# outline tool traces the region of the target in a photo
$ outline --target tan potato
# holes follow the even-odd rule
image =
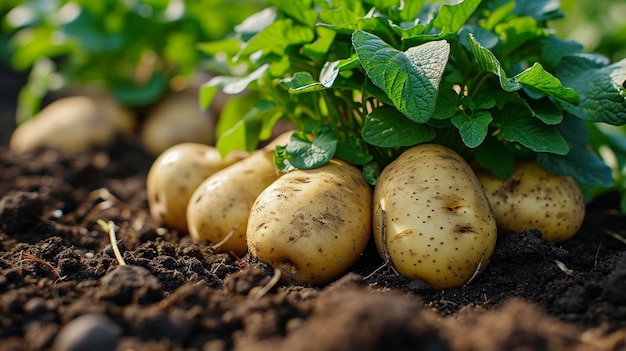
[[[423,144],[408,149],[384,169],[379,178],[374,193],[374,239],[380,254],[385,260],[389,260],[400,273],[411,279],[422,279],[434,289],[441,289],[461,286],[483,271],[490,259],[496,243],[497,231],[495,219],[486,196],[472,169],[460,155],[442,145],[432,144]]]
[[[47,148],[54,148],[70,152],[81,152],[96,147],[100,147],[112,142],[117,133],[130,133],[134,128],[136,121],[132,112],[120,106],[110,98],[90,96],[72,96],[58,99],[47,106],[31,119],[19,125],[13,132],[10,142],[10,148],[15,151],[22,152],[42,147]]]
[[[182,231],[188,231],[186,212],[188,202],[196,188],[208,177],[218,171],[246,157],[248,153],[242,152],[233,152],[223,159],[216,147],[195,143],[183,143],[171,147],[165,151],[154,161],[147,175],[147,193],[150,212],[153,218],[170,228]]]
[[[371,210],[372,192],[370,187],[363,178],[359,169],[340,160],[333,160],[324,166],[310,170],[297,170],[287,173],[273,183],[260,194],[252,207],[247,228],[247,240],[250,254],[269,265],[282,270],[282,282],[289,283],[320,285],[335,279],[349,269],[359,257],[368,243],[371,233]]]
[[[140,139],[143,146],[146,150],[154,155],[158,155],[168,148],[174,145],[188,142],[206,144],[213,144],[215,140],[215,118],[211,113],[203,111],[200,107],[197,92],[185,90],[168,95],[149,112],[140,130]]]
[[[549,172],[534,161],[518,161],[512,175],[506,180],[502,180],[486,170],[480,170],[476,172],[477,176],[485,191],[493,209],[499,230],[519,232],[529,229],[539,229],[544,237],[556,243],[561,243],[569,239],[577,233],[581,226],[585,215],[585,205],[584,198],[576,182],[570,177],[559,176]]]
[[[246,241],[246,228],[250,209],[257,197],[262,191],[279,177],[274,162],[274,150],[258,150],[248,157],[215,173],[199,185],[192,195],[187,208],[187,219],[190,236],[196,241],[202,241],[207,240],[214,244],[221,242],[233,230],[232,236],[220,247],[223,252],[232,252],[238,256],[243,256],[247,252]]]

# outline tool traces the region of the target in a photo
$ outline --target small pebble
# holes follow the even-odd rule
[[[107,316],[99,314],[89,314],[78,317],[63,327],[55,339],[53,344],[52,351],[106,351],[115,350],[121,339],[122,331],[120,327]]]

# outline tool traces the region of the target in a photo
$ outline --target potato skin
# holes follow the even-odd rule
[[[42,147],[59,149],[68,152],[76,153],[86,151],[92,148],[103,146],[113,141],[117,133],[130,134],[136,123],[134,114],[129,110],[123,108],[115,102],[112,98],[104,96],[72,96],[60,98],[45,107],[31,119],[19,125],[11,135],[10,148],[17,152],[23,152]]]
[[[374,239],[379,252],[384,259],[389,260],[400,273],[411,279],[422,279],[434,289],[441,289],[462,286],[485,268],[494,250],[497,234],[495,219],[486,196],[472,169],[460,155],[442,145],[434,144],[422,144],[408,149],[384,169],[379,178],[374,193]]]
[[[153,107],[148,113],[139,133],[142,146],[153,155],[158,155],[173,145],[189,142],[207,144],[214,144],[215,118],[211,113],[200,109],[197,91],[190,89],[171,93]]]
[[[234,234],[220,249],[225,252],[232,252],[238,256],[243,256],[247,252],[246,239],[246,228],[251,206],[262,191],[280,176],[273,161],[274,150],[258,150],[248,157],[229,166],[215,173],[203,181],[193,193],[187,207],[187,220],[190,235],[194,241],[199,242],[207,240],[214,244],[223,240],[231,230],[235,229]]]
[[[147,175],[147,198],[151,215],[158,221],[170,228],[185,232],[188,230],[186,212],[188,202],[196,188],[207,178],[216,172],[246,157],[248,153],[232,153],[223,159],[215,147],[203,144],[193,143],[183,143],[171,147],[162,153],[153,163]]]
[[[514,171],[507,181],[500,179],[487,170],[480,170],[476,171],[477,176],[485,191],[494,211],[499,231],[510,231],[519,232],[529,229],[539,229],[542,233],[543,237],[556,243],[562,243],[575,235],[580,228],[584,219],[585,211],[585,205],[584,198],[576,182],[570,177],[559,176],[549,172],[536,162],[527,160],[521,160],[516,163]]]
[[[359,257],[365,248],[371,235],[371,212],[372,190],[363,178],[359,169],[340,160],[332,160],[327,164],[316,169],[292,171],[284,175],[273,183],[259,195],[252,208],[247,226],[247,239],[250,255],[282,271],[281,279],[284,283],[291,284],[319,285],[328,283],[347,271]]]

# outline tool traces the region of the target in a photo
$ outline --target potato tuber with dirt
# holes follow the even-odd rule
[[[462,157],[447,147],[436,144],[421,144],[407,150],[385,168],[379,178],[374,191],[374,211],[373,226],[375,243],[383,259],[388,260],[402,274],[411,279],[422,279],[434,289],[442,289],[461,286],[483,271],[490,259],[496,243],[497,231],[495,219],[486,196],[472,169]]]
[[[152,217],[170,228],[182,231],[188,231],[186,211],[189,200],[196,189],[205,179],[220,170],[246,157],[248,153],[242,152],[232,152],[227,157],[223,158],[215,147],[203,144],[193,143],[183,143],[171,147],[165,151],[154,161],[147,175],[147,199]]]
[[[73,153],[83,152],[96,147],[101,147],[111,143],[117,134],[128,134],[132,133],[136,123],[135,117],[133,113],[117,104],[113,99],[107,96],[72,96],[57,99],[42,109],[39,113],[17,127],[12,134],[10,141],[11,149],[18,152],[33,150],[37,148],[54,148]]]
[[[371,233],[371,214],[372,192],[358,168],[338,159],[330,162],[316,169],[290,171],[274,182],[261,193],[252,206],[247,226],[247,243],[251,255],[275,268],[280,269],[282,273],[281,280],[288,284],[318,285],[330,282],[344,273],[356,262],[368,243]]]
[[[581,227],[585,214],[585,201],[580,189],[574,179],[557,175],[549,172],[535,161],[521,160],[516,163],[514,171],[508,179],[497,178],[493,173],[485,170],[477,170],[476,174],[492,206],[499,230],[520,232],[529,229],[539,229],[544,237],[556,243],[561,243],[571,238]]]
[[[231,252],[238,256],[242,256],[247,252],[246,239],[246,228],[251,207],[259,194],[280,176],[275,166],[273,155],[276,145],[286,142],[292,132],[286,132],[278,137],[264,148],[256,151],[250,156],[231,165],[215,173],[203,181],[194,192],[189,201],[186,214],[189,232],[194,241],[209,240],[213,245],[224,241],[221,246],[221,250],[225,252]]]
[[[154,155],[158,155],[173,145],[189,142],[207,144],[214,144],[215,118],[210,112],[202,110],[199,105],[197,92],[192,90],[184,90],[171,93],[153,107],[148,113],[142,125],[140,132],[140,140],[145,149]]]

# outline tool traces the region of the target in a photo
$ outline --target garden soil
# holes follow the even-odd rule
[[[286,286],[275,282],[274,270],[260,263],[213,249],[210,245],[192,242],[186,233],[165,229],[150,217],[146,199],[145,177],[154,158],[143,151],[135,139],[119,139],[104,149],[73,155],[45,149],[18,155],[7,148],[7,129],[3,129],[0,148],[0,351],[11,350],[152,350],[286,350],[432,350],[626,350],[626,218],[617,211],[618,198],[610,195],[589,204],[584,226],[572,240],[558,246],[542,239],[537,231],[501,234],[494,255],[483,274],[466,286],[432,292],[423,282],[406,280],[384,264],[371,244],[348,274],[325,286]],[[111,244],[115,241],[124,260],[117,259]],[[106,229],[109,225],[114,229],[115,240]]]

